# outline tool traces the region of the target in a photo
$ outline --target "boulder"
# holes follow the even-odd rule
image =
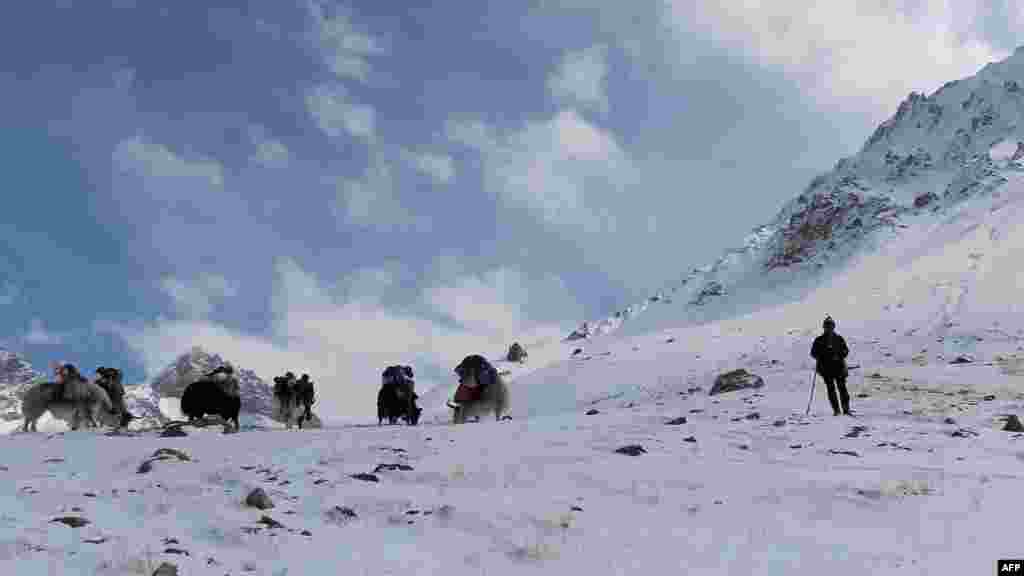
[[[178,569],[176,565],[168,562],[162,562],[153,573],[152,576],[177,576],[179,573]]]
[[[592,330],[588,322],[584,322],[581,326],[568,335],[565,339],[565,341],[570,341],[581,340],[589,338],[592,334]]]
[[[915,208],[921,208],[925,207],[934,202],[940,198],[933,192],[929,192],[921,195],[915,198],[913,203]]]
[[[643,454],[647,452],[641,445],[627,445],[616,449],[615,452],[621,454],[632,456],[637,456]]]
[[[505,359],[510,362],[516,362],[520,363],[523,362],[527,359],[528,355],[525,349],[517,342],[515,342],[510,346]]]
[[[1015,433],[1024,432],[1024,426],[1016,415],[1009,415],[1006,419],[1005,424],[1003,428],[1004,431],[1015,432]]]
[[[262,510],[273,508],[274,504],[270,498],[262,488],[256,488],[247,495],[245,502],[246,506],[252,507]]]
[[[761,377],[751,373],[742,368],[721,374],[716,378],[713,387],[709,392],[709,396],[746,389],[757,389],[764,386],[764,381]]]

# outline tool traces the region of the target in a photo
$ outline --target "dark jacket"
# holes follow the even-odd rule
[[[816,371],[823,376],[844,378],[848,376],[848,368],[846,362],[849,350],[845,341],[839,334],[834,332],[830,335],[821,333],[813,342],[810,355],[816,360]]]

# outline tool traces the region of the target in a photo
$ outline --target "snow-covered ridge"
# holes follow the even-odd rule
[[[912,224],[926,226],[954,213],[959,205],[973,198],[993,193],[1023,166],[1024,146],[1024,50],[1020,49],[1005,60],[987,65],[973,76],[948,83],[929,96],[913,92],[898,106],[895,114],[878,127],[855,156],[839,160],[833,169],[814,178],[803,192],[785,204],[769,222],[754,229],[738,248],[730,249],[712,264],[693,269],[653,295],[606,318],[583,323],[568,339],[585,339],[622,331],[635,335],[664,326],[705,322],[750,312],[762,306],[782,304],[805,295],[843,269],[855,257],[883,246]],[[653,307],[659,311],[652,319],[648,311]]]
[[[21,409],[20,398],[25,389],[33,382],[43,377],[41,373],[34,370],[31,364],[16,354],[7,350],[0,349],[0,419],[4,422],[13,422],[21,420]]]

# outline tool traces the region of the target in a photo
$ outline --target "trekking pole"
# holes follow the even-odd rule
[[[810,391],[810,396],[806,412],[805,411],[805,416],[809,414],[814,395],[814,389],[816,381],[816,370],[812,372],[812,385]]]

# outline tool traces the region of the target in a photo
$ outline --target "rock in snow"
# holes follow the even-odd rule
[[[721,374],[716,378],[713,386],[709,393],[710,396],[746,389],[756,389],[764,386],[764,382],[762,378],[741,368],[736,370]]]

